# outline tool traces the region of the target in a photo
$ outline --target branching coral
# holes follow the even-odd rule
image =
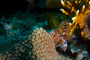
[[[68,15],[72,12],[76,13],[75,14],[75,17],[72,18],[73,22],[69,24],[73,27],[72,28],[70,31],[70,36],[76,28],[80,27],[81,31],[82,29],[81,34],[83,36],[87,36],[85,35],[87,34],[83,33],[83,29],[86,28],[88,26],[86,26],[83,28],[84,19],[86,15],[86,14],[90,12],[89,10],[90,6],[90,1],[88,0],[77,0],[73,1],[75,0],[70,0],[70,3],[69,1],[61,0],[61,2],[62,6],[67,10],[65,11],[64,9],[60,9],[64,14]]]

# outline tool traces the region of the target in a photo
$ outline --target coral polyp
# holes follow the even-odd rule
[[[74,15],[76,16],[72,17],[72,23],[69,24],[72,26],[72,30],[71,28],[69,36],[70,35],[71,35],[76,28],[80,27],[81,31],[82,29],[81,34],[83,37],[87,35],[83,32],[82,28],[83,29],[84,29],[88,26],[86,26],[83,28],[84,19],[87,13],[89,13],[90,11],[89,12],[90,6],[90,1],[88,0],[74,0],[76,1],[72,0],[69,1],[61,0],[61,3],[64,8],[65,9],[60,9],[62,12],[63,13],[67,15],[68,15],[73,12],[76,14]]]
[[[70,31],[71,27],[69,24],[70,23],[66,20],[62,22],[55,30],[50,32],[49,34],[50,34],[54,41],[55,46],[58,47],[58,46],[62,47],[63,51],[67,51],[66,50],[68,44],[67,43],[67,41],[73,38],[74,37],[73,33],[72,36],[69,36]]]

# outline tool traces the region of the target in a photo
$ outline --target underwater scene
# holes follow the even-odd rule
[[[1,0],[0,3],[1,4],[0,7],[0,60],[90,60],[90,0]]]

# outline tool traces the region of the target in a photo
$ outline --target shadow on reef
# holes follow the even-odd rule
[[[8,16],[10,14],[14,14],[18,11],[25,12],[29,4],[29,3],[24,0],[1,0],[0,3],[1,4],[0,7],[0,17],[3,15],[7,15]]]

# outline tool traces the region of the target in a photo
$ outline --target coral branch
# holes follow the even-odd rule
[[[67,1],[66,5],[64,1],[63,3],[63,0],[61,0],[61,2],[62,6],[68,11],[64,11],[62,8],[61,10],[64,14],[68,15],[69,15],[69,13],[75,12],[73,13],[75,13],[75,17],[73,18],[72,19],[72,23],[69,24],[73,27],[72,28],[69,35],[71,35],[76,28],[79,27],[80,27],[81,30],[83,27],[84,21],[84,17],[85,19],[86,14],[90,12],[89,10],[90,6],[90,1],[88,0],[77,0],[73,1],[75,0],[71,0],[69,1],[71,2]],[[67,14],[67,13],[68,13],[68,14]]]

